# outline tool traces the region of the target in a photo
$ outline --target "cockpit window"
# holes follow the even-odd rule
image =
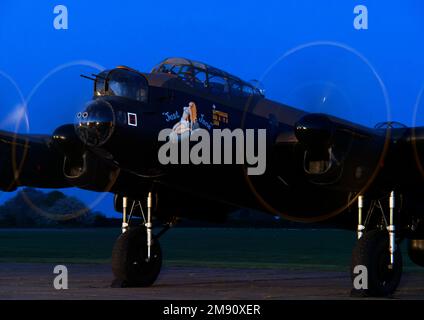
[[[108,71],[103,71],[105,72],[102,72],[96,76],[95,85],[94,91],[96,96],[100,96],[105,95],[105,81],[108,74]]]
[[[218,76],[211,76],[213,77],[209,77],[209,84],[210,92],[214,94],[224,94],[224,95],[229,93],[229,87],[227,82],[225,78]]]
[[[242,95],[242,85],[238,82],[232,82],[231,85],[231,95],[234,96],[238,97]]]
[[[253,88],[249,86],[245,86],[247,85],[243,86],[243,90],[242,91],[244,96],[250,96],[254,94],[255,92]]]
[[[141,75],[133,71],[125,69],[114,69],[105,76],[102,72],[97,78],[95,88],[95,94],[98,96],[119,96],[143,102],[147,102],[148,94],[148,87],[147,80]]]
[[[165,73],[177,75],[181,79],[189,86],[217,95],[228,97],[247,97],[253,95],[263,97],[264,95],[261,91],[239,78],[221,70],[202,63],[183,58],[169,58],[160,63],[160,64],[152,69],[152,73]]]
[[[200,88],[198,89],[203,89],[207,87],[207,74],[203,71],[198,69],[194,69],[194,83],[195,87]]]
[[[155,72],[164,73],[176,74],[175,73],[175,71],[173,71],[174,65],[168,64],[164,64],[160,66],[155,71]]]
[[[184,65],[179,68],[178,73],[179,77],[189,85],[191,86],[193,83],[193,75],[192,70],[190,66],[189,66]]]

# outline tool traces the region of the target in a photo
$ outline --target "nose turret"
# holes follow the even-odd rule
[[[85,110],[77,114],[75,124],[75,132],[81,141],[88,146],[93,147],[97,147],[106,143],[113,133],[115,126],[115,115],[112,107],[110,103],[102,99],[96,99],[88,104]]]

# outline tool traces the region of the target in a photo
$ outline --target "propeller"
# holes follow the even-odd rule
[[[15,166],[12,162],[13,142],[14,138],[12,133],[18,130],[25,130],[28,126],[28,120],[26,117],[26,110],[25,99],[19,84],[8,74],[0,70],[0,130],[11,132],[7,138],[0,140],[0,175],[2,178],[0,182],[0,202],[5,197],[5,193],[2,191],[9,191],[14,189],[14,176],[18,173],[18,169],[23,159],[14,157]]]
[[[300,116],[291,124],[297,143],[293,143],[293,135],[282,136],[277,142],[275,163],[270,163],[267,171],[268,179],[245,176],[252,190],[264,207],[276,214],[300,221],[319,221],[337,215],[353,203],[360,192],[365,192],[375,177],[379,168],[378,161],[384,156],[387,137],[383,136],[378,143],[370,138],[373,134],[372,129],[377,122],[390,121],[390,109],[388,96],[384,84],[376,70],[366,57],[356,50],[343,44],[332,42],[312,42],[289,50],[268,67],[259,79],[266,89],[266,98],[303,110],[308,115]],[[361,156],[366,157],[372,153],[369,162],[361,166]],[[349,188],[354,182],[358,185],[354,193]],[[345,168],[344,164],[348,159],[352,163],[349,168]],[[346,169],[351,171],[351,181],[347,179]],[[286,121],[283,112],[280,121]],[[273,181],[272,187],[264,181]]]
[[[412,147],[416,165],[421,174],[421,177],[424,178],[424,132],[424,85],[420,91],[416,99],[414,106],[413,116],[412,127],[418,127],[412,129],[411,134]]]
[[[0,94],[1,98],[0,117],[0,129],[11,133],[12,146],[16,146],[18,136],[29,134],[39,134],[51,136],[56,132],[64,132],[63,126],[67,124],[73,128],[76,116],[93,97],[93,83],[78,76],[82,74],[98,73],[105,68],[95,63],[83,60],[70,62],[58,66],[45,73],[32,88],[27,95],[23,95],[16,81],[0,71]],[[3,167],[4,171],[9,172],[11,168],[15,168],[14,172],[15,176],[19,181],[19,169],[24,165],[28,154],[19,152],[13,147],[6,148],[4,143],[0,142],[0,175],[5,174],[2,170],[2,163],[9,164],[8,168]],[[107,194],[87,193],[84,197],[89,209],[94,208]],[[54,219],[55,215],[40,208],[35,208],[37,212],[50,218]],[[71,218],[86,213],[84,212],[75,212],[67,217]],[[70,195],[75,195],[75,190],[70,189],[63,192]],[[24,196],[25,201],[32,202],[29,198]],[[7,187],[1,186],[7,191]],[[29,206],[35,206],[30,202]],[[3,195],[0,193],[0,200]],[[7,150],[6,154],[3,150]]]

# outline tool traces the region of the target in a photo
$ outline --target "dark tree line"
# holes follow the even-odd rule
[[[67,196],[63,193],[59,191],[44,192],[33,188],[24,188],[19,191],[16,196],[8,200],[2,205],[0,205],[0,227],[10,227],[27,228],[38,227],[42,228],[53,227],[119,227],[122,221],[117,218],[109,218],[105,216],[100,212],[91,210],[81,201],[75,197]],[[276,228],[302,228],[306,227],[305,225],[289,221],[263,213],[250,210],[241,209],[236,211],[229,215],[225,223],[212,223],[204,221],[200,221],[183,219],[178,223],[177,227],[205,227]],[[315,227],[322,227],[318,225]]]
[[[63,193],[59,191],[45,192],[31,188],[26,188],[20,190],[14,197],[6,201],[0,208],[0,227],[79,227],[102,226],[107,224],[108,219],[100,212],[93,212],[81,201],[74,197],[67,196]]]

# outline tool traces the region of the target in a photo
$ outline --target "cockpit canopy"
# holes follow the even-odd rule
[[[126,67],[117,67],[116,69],[108,70],[102,72],[96,76],[94,92],[95,96],[117,96],[139,101],[142,102],[147,102],[148,96],[148,83],[146,78],[141,74],[136,71]]]
[[[183,58],[168,58],[163,61],[152,69],[151,73],[165,73],[177,75],[180,78],[188,85],[197,89],[205,90],[215,95],[228,95],[234,97],[248,97],[253,95],[263,97],[264,95],[263,91],[255,86],[244,81],[239,78],[219,69],[213,67],[203,63],[190,60]]]

